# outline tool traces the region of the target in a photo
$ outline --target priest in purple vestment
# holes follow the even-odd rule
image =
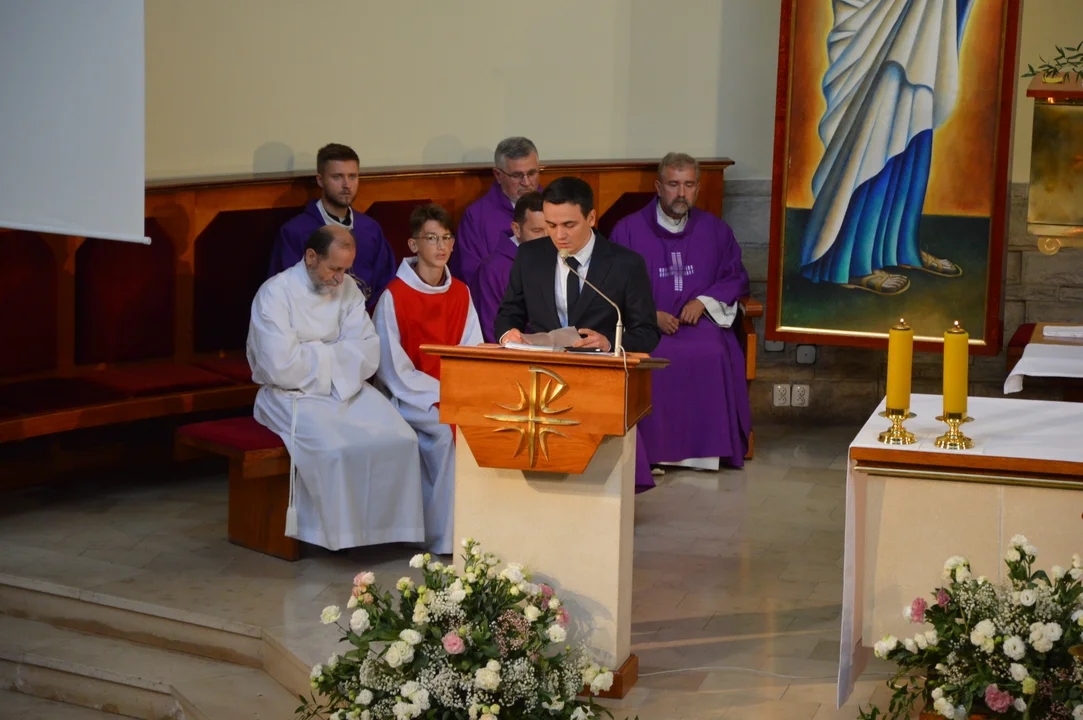
[[[539,190],[539,173],[538,152],[533,142],[524,137],[511,137],[500,141],[494,153],[494,182],[487,193],[468,207],[464,213],[457,232],[457,248],[450,261],[451,273],[470,285],[473,281],[480,265],[488,257],[499,252],[515,254],[516,245],[511,234],[514,204],[519,198],[527,193]]]
[[[309,202],[303,212],[283,225],[273,248],[269,271],[269,277],[296,265],[303,257],[306,240],[319,228],[328,225],[343,225],[349,229],[355,240],[356,254],[351,273],[365,295],[368,309],[372,311],[383,290],[394,277],[396,271],[394,254],[378,223],[367,216],[351,209],[359,188],[359,158],[353,149],[342,144],[332,143],[321,148],[317,155],[317,183],[323,192],[320,199]]]
[[[530,192],[519,198],[515,205],[511,230],[515,245],[502,244],[497,251],[482,261],[470,287],[472,300],[478,315],[485,342],[497,343],[493,328],[498,309],[506,291],[513,262],[519,245],[528,241],[549,236],[544,219],[542,193]]]
[[[645,259],[651,280],[662,339],[653,354],[671,360],[667,370],[652,374],[652,412],[638,424],[650,464],[676,464],[705,469],[718,469],[721,464],[742,467],[751,427],[750,407],[745,374],[745,361],[731,324],[736,320],[738,299],[748,294],[749,280],[741,260],[741,252],[730,227],[721,219],[694,207],[698,191],[699,169],[697,160],[682,153],[670,153],[661,160],[656,188],[658,196],[639,211],[620,220],[612,232],[612,240],[640,253]]]

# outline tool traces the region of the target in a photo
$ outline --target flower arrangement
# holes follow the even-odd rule
[[[397,581],[398,598],[381,591],[372,572],[358,573],[347,605],[348,623],[342,624],[343,613],[337,605],[324,608],[321,619],[325,624],[338,623],[352,649],[312,668],[311,685],[316,692],[296,710],[300,718],[328,717],[332,720],[411,720],[415,718],[446,720],[582,720],[609,713],[589,699],[576,699],[586,686],[595,694],[611,689],[614,673],[591,662],[585,651],[565,645],[570,617],[551,586],[531,583],[531,574],[515,562],[498,569],[500,559],[481,551],[480,544],[469,538],[463,541],[465,566],[462,573],[432,560],[429,554],[414,556],[409,565],[423,571],[424,581],[419,587],[407,576]]]
[[[1009,580],[1000,586],[987,581],[985,577],[973,577],[966,557],[952,556],[943,567],[944,585],[934,591],[932,604],[920,596],[902,610],[911,623],[933,626],[908,638],[886,637],[874,646],[875,655],[897,662],[899,668],[887,684],[894,690],[889,709],[891,719],[908,717],[918,701],[938,716],[952,720],[966,720],[971,713],[1001,718],[1083,720],[1083,663],[1075,656],[1083,634],[1083,584],[1083,560],[1074,554],[1070,570],[1054,565],[1049,573],[1032,569],[1038,550],[1022,535],[1015,535],[1005,556]],[[859,713],[864,720],[879,718],[881,711],[874,706]]]

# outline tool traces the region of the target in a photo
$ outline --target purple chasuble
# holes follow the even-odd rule
[[[498,251],[483,259],[476,269],[473,281],[468,284],[485,341],[491,343],[499,342],[494,336],[494,324],[498,309],[505,293],[509,281],[510,273],[518,248],[512,241],[501,246]]]
[[[670,359],[670,366],[652,375],[652,412],[638,424],[650,464],[679,462],[687,459],[719,457],[722,464],[742,467],[751,427],[750,405],[745,374],[745,361],[733,329],[717,327],[705,311],[696,325],[681,325],[674,335],[663,334],[654,356]],[[643,255],[652,281],[656,309],[678,317],[686,302],[703,295],[728,305],[749,293],[749,280],[741,261],[741,252],[730,227],[721,219],[693,207],[683,230],[676,234],[662,228],[657,220],[657,199],[653,199],[645,208],[618,221],[610,239]]]
[[[499,252],[509,253],[513,259],[517,249],[511,228],[514,217],[514,207],[512,201],[505,196],[498,183],[494,181],[488,192],[468,207],[462,217],[456,237],[456,246],[449,263],[453,275],[471,285],[481,264],[490,256]]]
[[[351,271],[366,284],[362,289],[367,295],[367,306],[370,313],[389,282],[394,278],[396,270],[394,254],[378,223],[362,213],[353,210],[351,232],[356,242],[356,257]],[[309,202],[304,211],[284,224],[273,247],[269,271],[269,277],[296,265],[303,257],[305,244],[311,234],[325,224],[316,200]]]

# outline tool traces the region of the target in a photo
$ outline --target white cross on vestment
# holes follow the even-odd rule
[[[663,278],[672,276],[674,279],[674,289],[677,293],[683,291],[683,283],[684,277],[693,274],[693,264],[684,265],[682,261],[682,254],[678,250],[670,253],[671,266],[667,267],[659,268],[659,277]]]

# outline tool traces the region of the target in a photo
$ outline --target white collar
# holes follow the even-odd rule
[[[348,223],[343,223],[328,213],[323,203],[322,198],[317,201],[318,209],[326,225],[342,225],[351,229],[353,226],[353,213],[352,208],[347,208],[347,213],[345,219],[349,221]]]
[[[677,220],[671,217],[663,211],[660,199],[656,205],[656,215],[658,223],[663,229],[673,233],[680,233],[686,226],[690,210],[681,219]]]
[[[596,236],[592,228],[590,240],[579,251],[572,255],[579,263],[581,267],[589,263],[595,244]]]
[[[430,294],[441,294],[447,292],[450,288],[452,279],[450,274],[445,266],[444,277],[442,284],[438,286],[433,286],[428,284],[419,277],[416,271],[416,266],[418,262],[417,256],[404,259],[400,265],[396,275],[400,279],[404,281],[411,288],[423,293]]]

